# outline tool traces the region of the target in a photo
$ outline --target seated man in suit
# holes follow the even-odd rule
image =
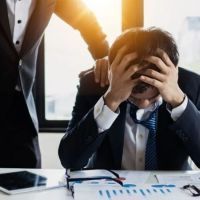
[[[148,29],[130,29],[117,38],[110,50],[109,57],[109,86],[106,88],[101,88],[94,80],[94,76],[93,72],[87,74],[81,79],[71,120],[67,129],[67,133],[62,139],[59,148],[59,154],[62,165],[66,168],[72,168],[79,169],[85,167],[112,169],[143,170],[183,170],[190,169],[188,162],[189,156],[199,168],[200,166],[200,129],[199,125],[200,119],[200,76],[194,73],[177,66],[179,56],[176,44],[172,36],[167,32],[157,28],[150,28]]]

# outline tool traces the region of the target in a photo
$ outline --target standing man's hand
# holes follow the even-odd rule
[[[167,54],[162,50],[158,48],[158,53],[159,57],[154,56],[150,56],[144,60],[157,66],[158,70],[150,69],[145,70],[143,74],[140,78],[140,80],[157,88],[163,99],[173,107],[173,108],[179,106],[183,101],[185,96],[183,92],[180,88],[178,84],[178,67],[174,66],[174,65]]]
[[[108,77],[108,72],[109,62],[107,57],[104,57],[104,58],[96,60],[95,66],[94,66],[95,82],[100,83],[101,87],[104,87],[109,84]]]
[[[131,94],[133,87],[137,84],[138,80],[139,79],[132,79],[132,76],[136,73],[140,67],[141,70],[141,68],[138,64],[129,66],[131,62],[132,61],[133,61],[137,58],[137,54],[136,53],[132,53],[125,55],[127,56],[123,56],[124,54],[125,48],[123,48],[118,51],[117,55],[109,68],[109,87],[107,91],[104,96],[105,103],[114,113],[122,102],[128,99]]]
[[[100,84],[101,87],[104,87],[109,84],[108,77],[108,71],[109,63],[107,57],[104,58],[96,60],[95,65],[93,67],[83,71],[79,74],[79,78],[83,77],[85,74],[90,72],[94,71],[95,78],[95,82]]]

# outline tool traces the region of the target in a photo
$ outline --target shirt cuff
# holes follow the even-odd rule
[[[102,96],[96,104],[95,103],[94,110],[94,118],[97,124],[99,133],[100,133],[110,128],[111,126],[118,116],[120,112],[120,111],[118,108],[116,112],[114,112],[106,105],[105,105],[103,97]]]
[[[167,103],[166,107],[168,111],[171,115],[171,118],[175,121],[182,115],[186,108],[188,103],[188,98],[189,97],[185,96],[184,100],[181,105],[178,106],[178,107],[171,109],[170,110],[170,105],[168,104]]]

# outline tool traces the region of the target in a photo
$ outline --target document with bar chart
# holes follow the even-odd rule
[[[74,199],[77,200],[86,200],[90,199],[101,200],[151,200],[166,200],[164,199],[170,200],[168,199],[173,200],[181,199],[188,200],[193,199],[195,198],[181,190],[181,189],[176,187],[172,185],[161,186],[159,185],[142,185],[123,187],[116,185],[109,186],[107,185],[94,185],[80,184],[76,184],[74,187]]]

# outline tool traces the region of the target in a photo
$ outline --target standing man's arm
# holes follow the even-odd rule
[[[106,36],[102,31],[100,26],[97,21],[95,16],[81,0],[57,0],[55,11],[56,15],[58,16],[64,21],[70,25],[74,28],[79,30],[83,38],[86,42],[88,44],[88,48],[92,55],[94,59],[99,59],[104,57],[108,55],[108,50],[109,48],[108,43],[106,40]]]

